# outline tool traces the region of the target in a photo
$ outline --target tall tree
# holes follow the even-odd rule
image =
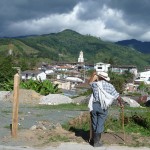
[[[0,82],[1,86],[0,87],[3,88],[4,83],[6,83],[10,81],[11,80],[13,80],[13,78],[16,72],[18,72],[12,67],[14,67],[13,64],[13,58],[10,56],[4,58],[0,58],[0,69],[1,67],[0,76]]]

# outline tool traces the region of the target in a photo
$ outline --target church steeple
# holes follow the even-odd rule
[[[13,55],[13,44],[10,43],[9,45],[9,49],[8,53],[9,55]]]
[[[81,50],[80,52],[78,60],[78,63],[84,63],[84,61],[83,52]]]

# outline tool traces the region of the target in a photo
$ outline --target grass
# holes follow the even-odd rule
[[[12,113],[12,110],[2,110],[1,113],[7,114],[7,115]]]
[[[112,133],[119,136],[124,133],[126,134],[126,139],[128,135],[128,137],[132,140],[128,143],[125,145],[137,147],[143,146],[150,147],[150,142],[149,144],[150,136],[150,118],[149,111],[150,113],[150,108],[144,108],[146,109],[140,108],[133,108],[127,107],[125,108],[124,123],[124,131],[123,128],[121,120],[121,111],[118,110],[118,107],[111,107],[109,111],[109,114],[106,120],[105,125],[104,132],[109,133],[107,134]],[[90,127],[90,117],[89,112],[85,112],[82,116],[79,116],[71,120],[63,125],[62,127],[66,130],[74,132],[82,131],[82,133],[89,133]],[[138,117],[139,121],[135,120],[135,118],[137,119]],[[116,138],[116,142],[117,144],[117,140]],[[121,142],[120,145],[122,144]]]
[[[4,125],[4,128],[9,129],[11,128],[10,125],[6,125],[5,127]]]
[[[70,140],[67,136],[57,135],[53,136],[52,136],[43,143],[44,144],[46,144],[52,142],[69,142]]]
[[[44,115],[41,114],[36,114],[36,117],[40,117]]]
[[[150,136],[150,118],[149,111],[150,113],[150,108],[137,108],[125,107],[124,110],[124,127],[126,133],[139,133],[141,135],[146,136]],[[113,131],[117,132],[122,130],[121,119],[121,111],[118,111],[119,114],[115,116],[113,113],[109,113],[109,115],[106,121],[105,126],[106,130],[109,129],[113,130]],[[110,112],[111,111],[115,111],[113,110],[117,108],[111,108]]]
[[[59,135],[55,135],[57,136],[53,136],[48,139],[48,141],[55,142],[59,142],[57,141],[61,142],[59,141],[64,142],[69,142],[70,141],[68,137]]]
[[[130,134],[133,133],[137,133],[143,136],[150,136],[150,114],[149,116],[150,109],[148,108],[136,108],[126,107],[125,109],[124,122],[124,126],[125,132]],[[105,125],[105,131],[112,130],[110,131],[117,132],[122,132],[121,112],[122,111],[119,111],[117,107],[111,107],[109,111],[109,114],[106,120]],[[90,124],[90,119],[89,114],[87,111],[86,113],[79,117],[75,118],[67,123],[63,125],[63,129],[64,128],[67,130],[77,129],[81,129],[85,131],[89,130]]]
[[[63,128],[67,130],[71,130],[70,131],[81,129],[79,130],[88,131],[90,128],[90,116],[88,112],[84,112],[82,116],[77,116],[79,117],[74,118],[68,122],[62,125]]]
[[[88,108],[86,104],[79,105],[74,103],[70,103],[68,104],[51,105],[39,105],[34,107],[34,108],[41,109],[55,109],[64,110],[68,110],[77,111],[75,110],[84,111],[88,111]]]
[[[6,129],[10,129],[11,131],[12,127],[12,124],[8,125],[5,125],[4,128]],[[25,129],[20,125],[18,123],[18,130],[20,130]]]

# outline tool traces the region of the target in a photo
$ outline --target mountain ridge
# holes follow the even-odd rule
[[[135,39],[132,39],[128,40],[124,40],[116,42],[115,43],[120,45],[130,47],[135,49],[143,53],[147,53],[146,54],[150,53],[150,47],[149,49],[150,45],[150,42],[147,42],[139,41]]]
[[[93,64],[101,61],[103,62],[120,65],[121,64],[132,65],[130,64],[143,68],[143,66],[148,66],[150,62],[150,54],[145,54],[140,52],[135,49],[131,48],[132,47],[121,46],[118,44],[112,42],[104,41],[100,38],[95,37],[90,35],[83,35],[75,31],[68,29],[65,30],[57,33],[53,33],[42,35],[30,36],[18,38],[17,37],[13,38],[0,38],[0,54],[4,55],[5,56],[8,52],[10,42],[13,46],[13,55],[19,59],[28,58],[26,59],[30,60],[30,58],[39,60],[40,59],[45,59],[50,61],[48,62],[61,62],[65,61],[70,62],[77,62],[78,57],[81,50],[83,51],[86,64],[87,63],[93,63]]]

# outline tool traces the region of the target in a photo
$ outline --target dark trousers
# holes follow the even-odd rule
[[[108,110],[103,110],[101,107],[100,103],[98,102],[94,102],[93,105],[93,111],[91,111],[91,119],[93,131],[95,133],[102,133],[104,130],[104,124],[108,114]]]

